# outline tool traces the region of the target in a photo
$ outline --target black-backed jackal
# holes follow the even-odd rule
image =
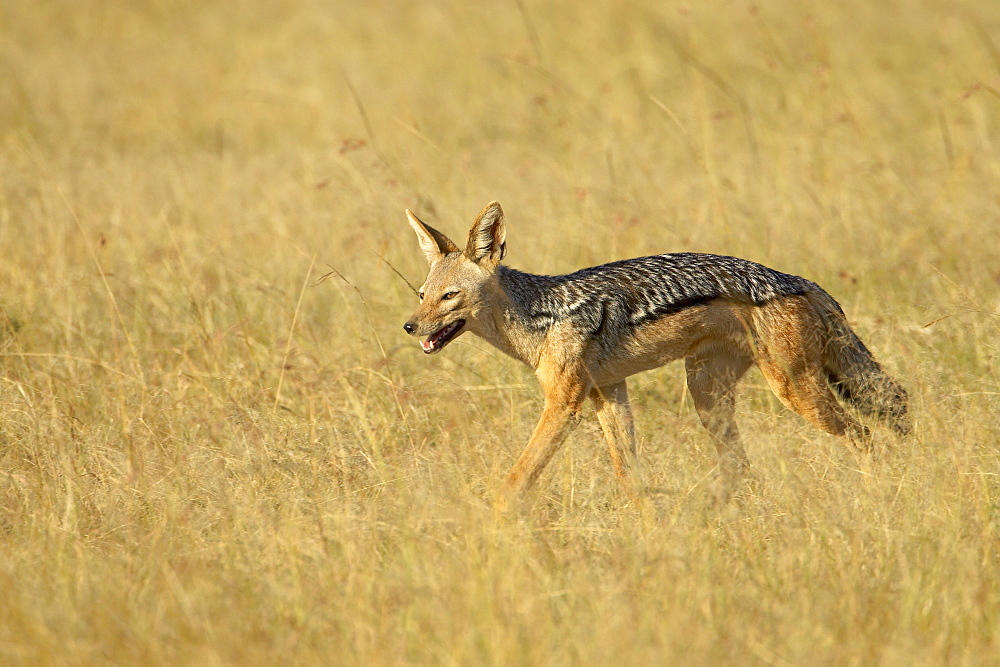
[[[510,471],[495,501],[502,510],[530,488],[578,419],[586,398],[593,400],[618,479],[631,497],[643,492],[625,378],[684,357],[687,381],[698,415],[715,442],[719,457],[718,498],[725,501],[748,464],[734,418],[735,383],[756,363],[780,401],[826,432],[866,445],[869,432],[836,400],[838,395],[859,412],[887,423],[902,435],[909,431],[906,391],[883,370],[848,324],[838,303],[814,282],[735,257],[688,253],[667,254],[613,262],[560,276],[526,274],[499,264],[505,253],[505,222],[501,207],[494,201],[485,207],[471,228],[464,251],[444,235],[405,211],[431,269],[419,293],[421,303],[404,328],[408,334],[427,337],[421,344],[425,354],[436,353],[467,330],[534,369],[544,393],[544,411],[526,447]]]

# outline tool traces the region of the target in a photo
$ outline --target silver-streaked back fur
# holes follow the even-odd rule
[[[530,328],[537,331],[546,329],[557,322],[569,320],[583,333],[593,336],[600,332],[608,334],[616,330],[624,333],[648,322],[691,306],[721,298],[747,304],[761,305],[779,296],[804,294],[809,291],[822,291],[818,285],[806,279],[774,270],[754,262],[734,257],[694,253],[674,253],[618,261],[557,276],[528,274],[503,266],[498,267],[500,284]]]

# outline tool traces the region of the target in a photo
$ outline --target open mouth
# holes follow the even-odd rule
[[[460,332],[465,323],[465,319],[461,319],[445,326],[429,336],[426,340],[421,341],[421,346],[425,354],[432,354],[438,352]]]

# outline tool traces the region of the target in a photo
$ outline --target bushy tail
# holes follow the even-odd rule
[[[827,335],[822,357],[822,362],[831,386],[838,395],[861,413],[875,418],[889,425],[900,435],[907,435],[911,428],[908,410],[908,398],[906,390],[885,372],[861,340],[850,327],[840,306],[830,295],[821,290],[807,293],[825,327]]]

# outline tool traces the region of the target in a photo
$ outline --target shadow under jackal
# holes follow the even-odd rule
[[[824,431],[867,446],[869,431],[838,403],[838,396],[860,413],[887,423],[902,435],[909,431],[906,391],[884,371],[848,324],[838,303],[816,283],[739,258],[695,253],[675,253],[618,261],[559,276],[531,275],[499,264],[506,252],[504,214],[498,202],[485,206],[470,230],[464,250],[407,210],[407,216],[431,269],[419,291],[420,305],[404,327],[408,334],[427,337],[420,343],[425,354],[435,354],[467,330],[533,368],[544,392],[544,410],[529,442],[507,476],[495,501],[502,510],[528,491],[578,419],[584,401],[590,397],[608,443],[613,467],[626,492],[634,497],[643,492],[625,378],[683,357],[687,381],[698,415],[717,446],[720,470],[716,498],[725,502],[748,463],[734,419],[735,386],[751,365],[756,364],[781,402]]]

